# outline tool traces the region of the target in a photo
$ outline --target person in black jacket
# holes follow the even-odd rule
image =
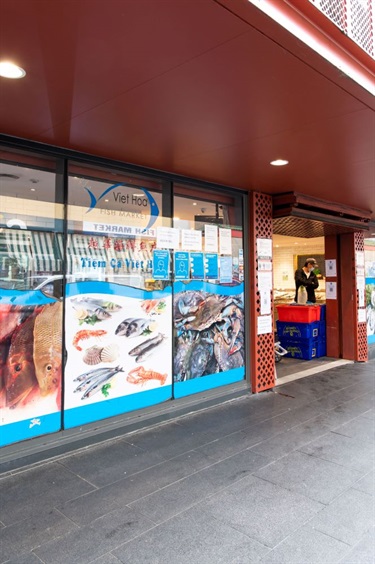
[[[305,286],[307,291],[307,301],[312,303],[316,303],[315,290],[319,285],[317,277],[314,273],[314,269],[318,266],[314,258],[308,258],[305,263],[302,269],[296,270],[295,275],[295,286],[296,284],[295,302],[299,301],[298,300],[298,290],[301,285]]]

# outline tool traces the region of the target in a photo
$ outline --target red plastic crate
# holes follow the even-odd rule
[[[278,317],[280,321],[284,321],[302,323],[311,323],[320,320],[320,305],[277,305]]]

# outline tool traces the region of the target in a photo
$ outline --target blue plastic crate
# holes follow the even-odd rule
[[[319,357],[327,356],[326,355],[326,339],[324,338],[322,338],[317,340],[317,352],[316,356]]]
[[[326,336],[326,321],[325,319],[318,322],[319,324],[319,338],[325,338]]]
[[[323,330],[325,334],[325,327],[321,321],[317,321],[309,323],[286,322],[282,321],[276,321],[278,339],[284,339],[294,341],[302,339],[304,340],[309,339],[315,339],[323,335]]]
[[[318,340],[310,340],[305,342],[299,341],[281,340],[281,346],[286,349],[289,353],[285,356],[299,359],[310,360],[317,357],[318,347]]]
[[[322,304],[324,305],[320,305],[320,321],[326,320],[326,304]]]

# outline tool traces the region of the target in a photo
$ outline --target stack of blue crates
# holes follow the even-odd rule
[[[321,357],[326,355],[326,331],[325,306],[321,306],[320,311],[320,320],[306,323],[291,321],[276,321],[278,339],[282,347],[288,351],[287,356],[300,359],[309,360],[316,358]]]

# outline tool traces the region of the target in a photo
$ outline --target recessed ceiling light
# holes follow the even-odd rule
[[[289,162],[289,161],[281,159],[277,159],[275,160],[270,162],[271,165],[276,166],[284,166],[288,164]]]
[[[29,189],[34,192],[35,192],[36,189],[34,188]]]
[[[105,202],[109,202],[109,200],[107,199],[104,200]]]
[[[194,201],[192,205],[195,206],[198,204],[195,202]]]
[[[7,61],[2,61],[4,62],[0,62],[0,76],[6,78],[14,79],[18,79],[24,77],[26,74],[25,70],[18,66],[12,63]]]

